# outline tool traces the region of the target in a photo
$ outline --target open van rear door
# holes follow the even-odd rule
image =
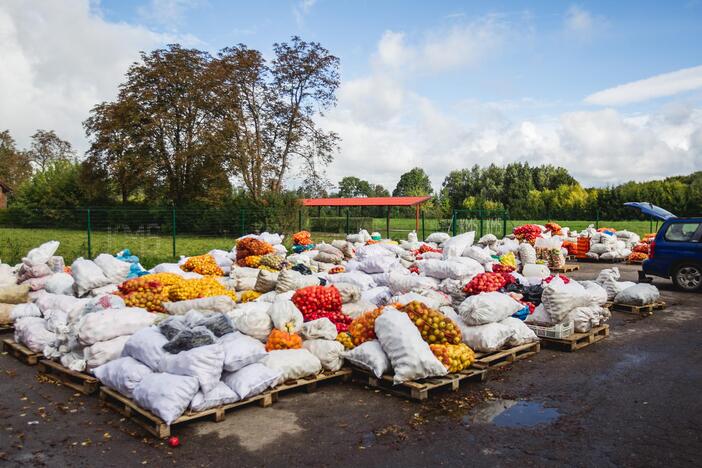
[[[675,218],[677,216],[662,208],[652,204],[648,202],[627,202],[623,205],[630,207],[638,209],[644,214],[653,218],[664,221],[670,218]]]

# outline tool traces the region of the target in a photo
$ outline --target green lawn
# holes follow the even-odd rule
[[[93,257],[104,252],[113,254],[123,249],[128,248],[141,259],[143,265],[148,268],[162,262],[174,261],[181,255],[194,255],[201,254],[213,249],[231,250],[235,239],[226,237],[178,235],[176,241],[176,256],[173,255],[173,242],[171,237],[146,233],[119,233],[96,231],[91,234],[91,251]],[[68,264],[80,256],[88,257],[88,240],[86,231],[80,230],[0,228],[0,260],[6,263],[16,264],[30,249],[50,240],[57,240],[61,243],[57,254],[63,256]],[[649,221],[600,221],[600,227],[612,227],[619,230],[626,229],[642,235],[650,231]],[[391,219],[391,237],[395,239],[406,239],[407,235],[415,226],[415,219]],[[483,226],[483,233],[492,232],[500,237],[502,233],[502,221],[498,220],[492,222],[485,220]],[[425,224],[425,235],[440,229],[449,230],[445,220],[443,226],[436,219],[426,219]],[[511,220],[507,222],[508,234],[516,226],[529,223],[546,224],[546,220]],[[317,242],[343,238],[344,234],[313,233],[313,239]],[[459,222],[459,232],[470,230],[479,231],[479,224],[475,220]],[[372,230],[378,231],[385,237],[386,219],[376,217],[373,221]],[[566,221],[558,224],[580,230],[593,223],[587,221]],[[289,235],[285,245],[290,246]],[[423,238],[420,225],[419,238]]]

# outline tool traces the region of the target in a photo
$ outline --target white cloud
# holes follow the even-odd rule
[[[175,40],[173,36],[158,34],[143,27],[106,21],[92,8],[90,0],[76,1],[9,0],[0,3],[0,123],[0,129],[8,128],[21,146],[28,145],[30,136],[38,128],[53,129],[62,137],[70,141],[81,151],[87,149],[82,123],[94,105],[104,100],[113,99],[129,65],[138,59],[140,50],[149,50]]]
[[[494,163],[500,165],[516,161],[526,161],[532,164],[552,164],[564,166],[583,184],[598,186],[630,180],[642,180],[686,173],[702,169],[702,110],[684,102],[669,104],[649,114],[626,115],[613,109],[569,112],[548,116],[544,111],[554,112],[549,104],[526,98],[509,102],[483,103],[472,101],[445,109],[411,89],[406,83],[407,73],[387,73],[390,65],[403,67],[406,61],[401,57],[421,51],[422,47],[408,47],[406,35],[396,32],[384,34],[379,43],[372,75],[343,82],[339,94],[339,104],[321,121],[324,126],[339,133],[343,140],[341,150],[327,172],[333,183],[348,175],[354,175],[393,189],[402,173],[416,166],[424,167],[437,190],[450,170]],[[515,119],[514,107],[534,107],[538,116]],[[466,117],[464,108],[471,108],[470,116]]]
[[[608,23],[604,16],[595,15],[581,7],[577,5],[571,5],[565,15],[564,26],[567,33],[572,36],[585,40],[589,40],[598,33],[603,31],[607,27]]]
[[[702,87],[702,66],[698,66],[658,75],[645,79],[624,84],[597,92],[586,97],[585,103],[607,106],[614,106],[646,101],[652,99],[670,96],[697,89]]]
[[[293,13],[298,27],[303,27],[305,18],[316,4],[317,0],[300,0],[297,5],[293,9]]]
[[[138,8],[139,15],[145,20],[152,24],[163,26],[171,30],[177,29],[182,23],[188,10],[201,6],[205,2],[202,0],[149,0],[147,4]]]
[[[375,66],[403,72],[416,71],[427,73],[439,73],[474,65],[486,56],[496,50],[510,33],[510,24],[497,15],[490,15],[471,22],[455,25],[449,28],[431,31],[411,44],[404,33],[389,30],[384,33],[380,40],[374,62]]]

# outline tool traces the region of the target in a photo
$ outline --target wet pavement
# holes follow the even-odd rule
[[[647,319],[614,311],[610,338],[574,353],[547,350],[497,372],[484,384],[467,384],[455,393],[443,393],[420,404],[353,384],[321,385],[316,393],[288,393],[270,408],[249,407],[230,413],[223,422],[197,421],[173,428],[182,445],[174,449],[150,436],[133,423],[100,406],[96,396],[86,397],[37,377],[36,371],[5,355],[0,356],[0,460],[4,466],[142,466],[146,465],[215,466],[424,466],[428,465],[513,466],[698,466],[702,440],[702,365],[702,296],[675,292],[668,281],[655,281],[669,307]],[[585,264],[571,276],[592,280],[603,265]],[[637,267],[621,265],[624,280],[635,280]]]

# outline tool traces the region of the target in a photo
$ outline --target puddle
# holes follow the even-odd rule
[[[542,403],[513,400],[494,400],[487,401],[477,406],[467,415],[463,419],[463,425],[468,426],[483,424],[492,424],[498,427],[516,428],[521,427],[532,427],[541,424],[547,424],[556,420],[559,416],[558,410],[551,408],[546,408]]]

